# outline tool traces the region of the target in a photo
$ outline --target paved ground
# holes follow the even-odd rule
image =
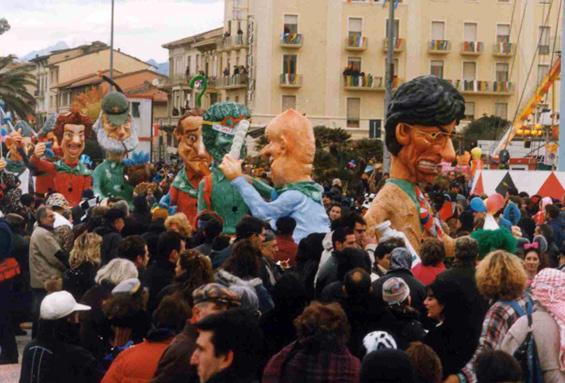
[[[20,364],[13,364],[11,365],[0,365],[0,383],[16,383],[19,381],[20,371]],[[16,339],[18,346],[18,352],[21,364],[21,358],[23,350],[25,346],[31,339],[31,330],[28,330],[28,335],[21,336],[17,336]]]

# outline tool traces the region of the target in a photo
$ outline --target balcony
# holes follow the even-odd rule
[[[232,89],[236,89],[247,88],[248,78],[247,74],[237,74],[239,75],[226,76],[216,79],[216,88],[229,90]]]
[[[226,51],[235,50],[243,48],[247,46],[247,41],[244,35],[239,34],[234,36],[224,36],[220,42],[218,46],[218,51]]]
[[[385,92],[385,79],[381,76],[373,76],[370,74],[366,76],[354,75],[344,75],[344,89],[350,91],[358,91],[381,92]],[[396,75],[393,79],[393,89],[397,88],[402,82]]]
[[[508,81],[496,81],[492,82],[476,80],[447,80],[464,95],[493,95],[510,96],[513,91],[513,84]]]
[[[302,75],[300,74],[291,73],[287,73],[285,74],[281,74],[279,80],[279,84],[281,88],[300,88],[302,85]]]
[[[397,53],[403,52],[405,43],[404,39],[400,38],[396,38],[395,41],[394,48],[394,52]],[[386,52],[387,52],[388,48],[388,38],[385,38],[383,44],[383,51]]]
[[[350,35],[346,40],[346,48],[344,48],[348,51],[365,51],[367,48],[367,41],[368,41],[367,37],[365,37],[358,35]]]
[[[450,52],[451,48],[450,42],[447,40],[431,40],[429,45],[428,48],[428,53],[432,54],[443,55],[447,54]]]
[[[280,37],[280,44],[281,48],[294,49],[298,49],[302,47],[302,45],[303,35],[298,33],[283,33]]]
[[[515,51],[515,45],[511,43],[503,43],[505,42],[501,43],[494,44],[493,49],[493,56],[498,57],[510,57],[514,55]]]
[[[484,45],[482,42],[478,41],[466,41],[462,43],[461,48],[461,55],[468,56],[477,56],[481,54],[484,50]]]

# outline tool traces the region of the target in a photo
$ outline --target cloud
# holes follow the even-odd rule
[[[20,57],[33,50],[41,49],[52,45],[59,41],[64,41],[71,46],[97,40],[110,43],[110,0],[2,0],[3,16],[7,18],[12,27],[10,31],[0,37],[0,55],[15,54]],[[114,46],[129,54],[144,60],[153,58],[160,62],[167,60],[168,55],[167,50],[161,47],[162,44],[221,26],[223,21],[224,0],[115,0]]]

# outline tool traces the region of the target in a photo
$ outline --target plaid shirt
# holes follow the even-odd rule
[[[520,316],[509,304],[501,301],[496,301],[489,309],[486,314],[482,327],[481,335],[479,340],[479,344],[472,358],[461,371],[458,375],[460,382],[465,383],[476,383],[477,379],[475,373],[475,362],[477,358],[482,352],[500,349],[503,340],[507,332],[514,323]],[[526,311],[526,295],[524,295],[515,301]]]
[[[343,345],[332,347],[304,347],[297,341],[285,347],[270,360],[264,371],[262,383],[295,383],[299,382],[320,383],[356,383],[359,381],[360,361],[350,353],[348,349]]]

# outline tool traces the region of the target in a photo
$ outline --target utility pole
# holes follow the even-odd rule
[[[111,29],[110,50],[110,58],[109,77],[111,81],[113,78],[113,60],[114,40],[114,0],[111,0]],[[112,90],[113,89],[113,85],[110,85]]]
[[[557,171],[565,171],[565,123],[563,127],[561,124],[561,116],[565,116],[565,97],[562,96],[565,95],[565,64],[562,62],[560,70],[561,71],[560,75],[562,80],[560,82],[560,108],[559,129],[558,164]],[[563,59],[563,54],[565,51],[565,7],[562,7],[562,26],[561,49],[561,56]]]
[[[385,94],[383,126],[384,137],[386,137],[386,132],[384,128],[386,125],[386,116],[389,104],[392,97],[392,93],[394,69],[394,50],[396,43],[397,36],[395,36],[395,25],[394,21],[395,7],[395,0],[389,0],[388,27],[387,31],[388,33],[388,39],[387,44],[388,44],[385,74]],[[386,146],[383,138],[383,172],[389,172],[391,163],[391,155]]]

